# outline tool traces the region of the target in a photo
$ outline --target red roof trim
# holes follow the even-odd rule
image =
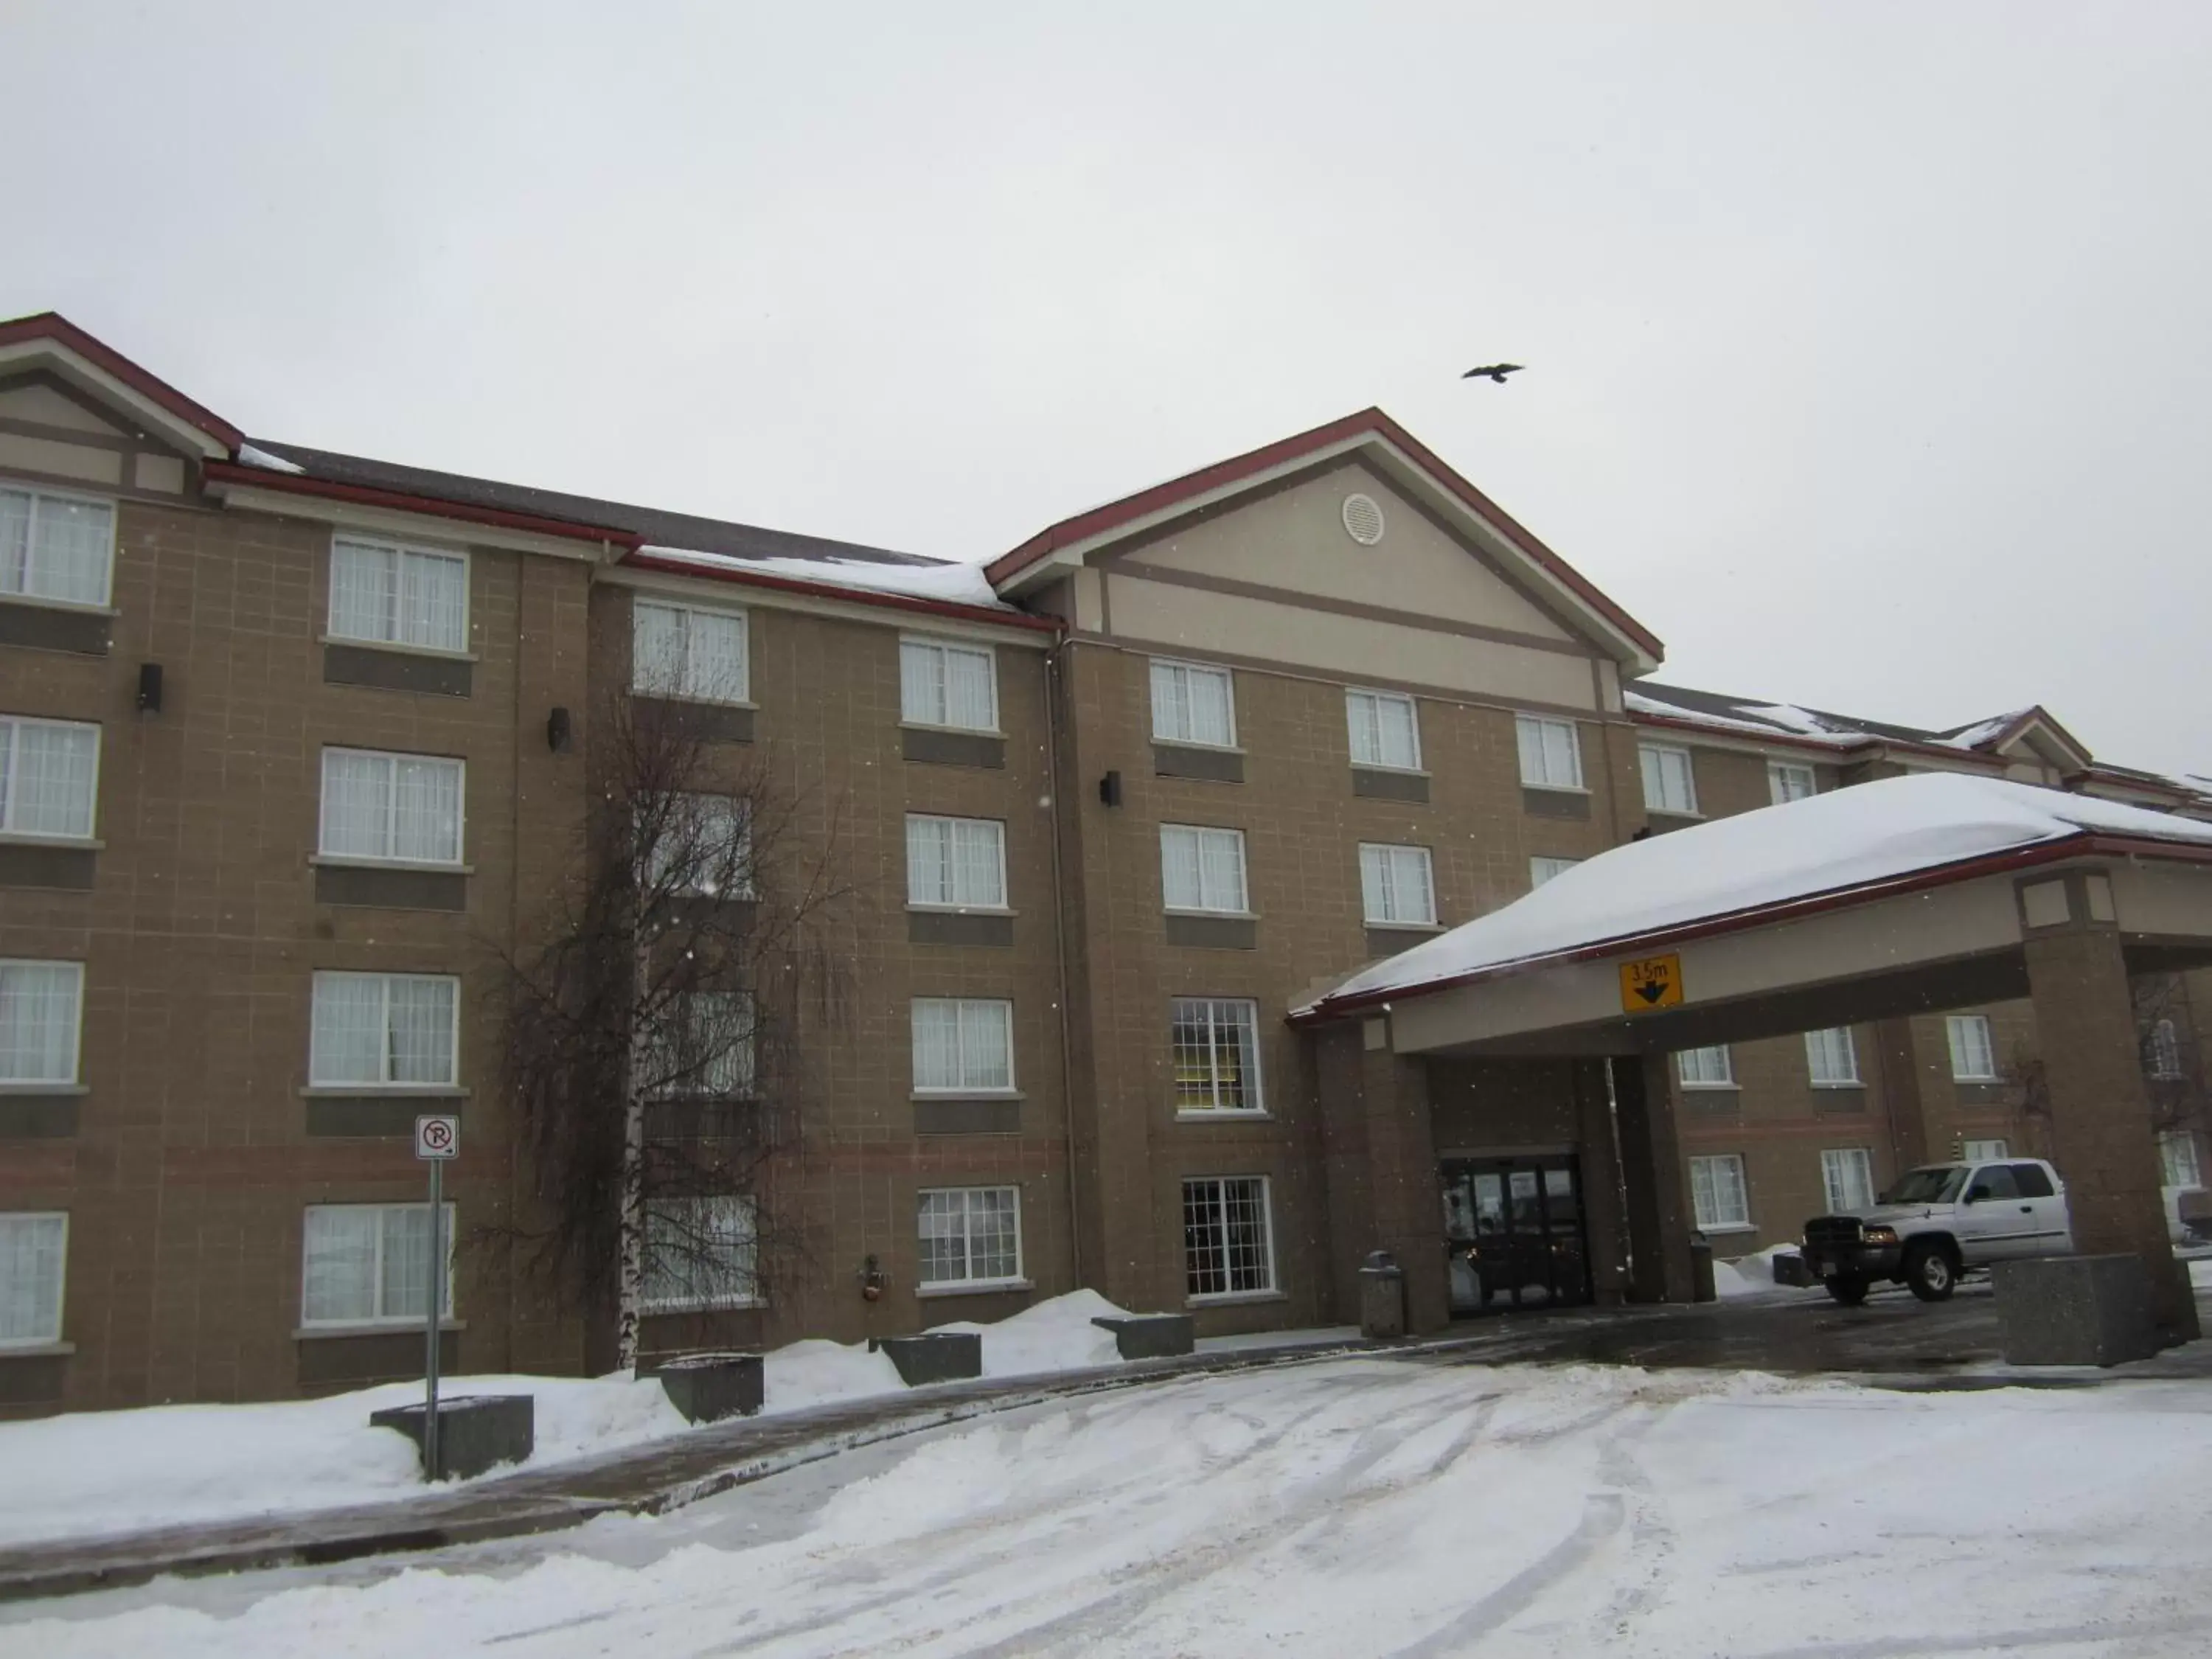
[[[47,339],[63,346],[234,452],[246,438],[242,431],[56,313],[50,312],[0,322],[0,346],[32,339]]]
[[[1742,931],[2002,872],[2090,854],[2151,857],[2185,862],[2212,862],[2212,846],[2084,832],[1872,882],[1606,939],[1552,954],[1495,964],[1409,987],[1367,991],[1339,999],[1331,996],[1291,1017],[1291,1024],[1302,1024],[1354,1015],[1396,1001],[1408,1000],[1528,970],[1602,957]]]
[[[1204,468],[1055,523],[988,566],[985,573],[994,584],[1002,582],[1059,548],[1079,543],[1161,510],[1364,434],[1379,437],[1399,447],[1445,489],[1498,528],[1509,539],[1655,659],[1664,653],[1660,641],[1490,499],[1378,408],[1370,408]]]
[[[736,568],[710,568],[678,560],[632,552],[620,562],[627,567],[840,600],[920,614],[942,617],[1036,631],[1058,632],[1064,625],[1060,618],[999,611],[923,597],[858,589]]]
[[[1847,744],[1824,743],[1816,738],[1790,733],[1720,726],[1697,720],[1694,716],[1670,716],[1632,709],[1626,712],[1632,723],[1701,734],[1710,738],[1737,740],[1757,744],[1782,744],[1838,760],[1869,750],[1888,749],[2002,768],[2003,759],[1978,749],[1962,749],[1938,744],[1920,744],[1869,732]]]
[[[459,503],[369,487],[337,483],[227,462],[209,461],[203,469],[208,480],[392,509],[584,541],[610,543],[629,550],[642,544],[642,538],[632,532]]]

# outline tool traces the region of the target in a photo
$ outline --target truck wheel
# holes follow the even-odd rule
[[[1840,1276],[1824,1280],[1826,1288],[1833,1300],[1841,1306],[1856,1307],[1863,1304],[1869,1293],[1869,1283],[1865,1278]]]
[[[1924,1302],[1933,1303],[1948,1299],[1956,1287],[1957,1265],[1947,1246],[1935,1243],[1921,1243],[1909,1246],[1902,1263],[1902,1276],[1914,1297]]]

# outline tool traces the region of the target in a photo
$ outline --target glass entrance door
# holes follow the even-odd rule
[[[1455,1317],[1513,1309],[1580,1304],[1590,1300],[1582,1198],[1576,1160],[1566,1154],[1519,1158],[1447,1159],[1442,1165],[1445,1240],[1450,1310]]]

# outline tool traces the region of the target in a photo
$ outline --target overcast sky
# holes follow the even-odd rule
[[[958,558],[990,557],[1066,513],[1374,403],[1389,410],[1662,636],[1675,682],[1936,726],[2040,701],[2106,760],[2212,772],[2206,696],[2212,508],[2212,4],[1984,3],[1645,5],[1110,4],[592,4],[293,6],[2,0],[0,316],[56,308],[255,434]],[[1504,387],[1457,375],[1497,357],[1529,366]]]

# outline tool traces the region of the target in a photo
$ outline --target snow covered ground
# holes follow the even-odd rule
[[[603,1519],[578,1532],[392,1561],[161,1584],[0,1611],[0,1654],[72,1659],[127,1653],[245,1659],[428,1653],[557,1659],[605,1654],[805,1656],[832,1653],[1413,1656],[1619,1655],[1844,1659],[2033,1651],[2044,1659],[2202,1654],[2212,1641],[2212,1398],[2199,1383],[2118,1383],[2094,1389],[1905,1395],[1736,1374],[1477,1366],[1342,1358],[1033,1407],[815,1463],[659,1519]]]

